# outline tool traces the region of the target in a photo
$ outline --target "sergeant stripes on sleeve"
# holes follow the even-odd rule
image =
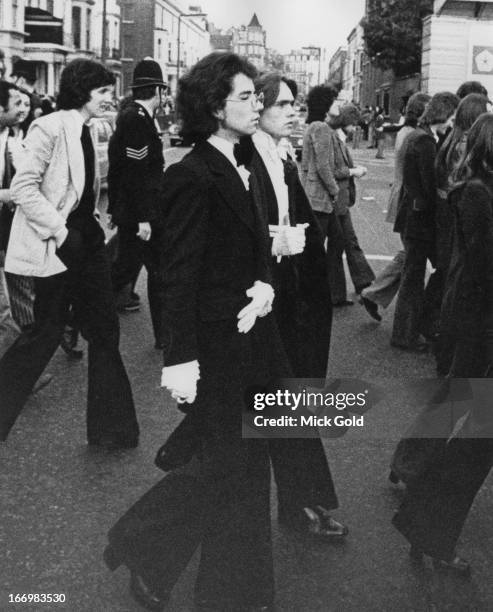
[[[146,145],[140,149],[135,149],[130,147],[126,147],[126,156],[131,159],[140,160],[144,159],[148,154],[148,145]]]

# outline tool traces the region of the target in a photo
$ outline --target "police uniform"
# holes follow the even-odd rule
[[[112,221],[118,228],[119,249],[117,258],[113,265],[112,278],[115,293],[134,281],[142,265],[146,267],[148,275],[148,294],[156,345],[161,343],[159,294],[157,278],[157,260],[153,246],[158,239],[159,234],[157,206],[160,200],[164,163],[161,141],[152,118],[144,105],[134,100],[121,111],[117,119],[115,131],[110,140],[109,147],[108,195],[109,203],[108,212],[112,216]],[[140,86],[164,85],[160,68],[156,63],[150,60],[144,60],[136,66],[133,87]],[[151,226],[151,240],[147,242],[137,236],[138,223],[148,222]],[[159,70],[158,75],[144,76],[153,70]]]

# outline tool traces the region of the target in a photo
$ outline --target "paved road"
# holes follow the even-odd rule
[[[0,499],[2,556],[0,562],[0,612],[15,610],[90,612],[132,612],[138,609],[128,596],[126,571],[122,568],[110,575],[101,558],[106,532],[117,517],[162,475],[152,462],[156,449],[181,417],[159,388],[161,355],[154,350],[147,306],[140,313],[122,315],[122,351],[132,383],[142,431],[140,448],[131,451],[115,453],[88,450],[85,444],[84,394],[86,360],[70,363],[59,350],[48,367],[55,380],[30,400],[6,444],[0,446]],[[474,565],[474,580],[468,584],[426,571],[415,571],[408,561],[406,543],[389,523],[400,498],[387,484],[388,461],[397,440],[421,405],[416,393],[409,393],[409,380],[433,376],[433,363],[427,355],[407,355],[389,347],[392,306],[380,324],[371,321],[359,305],[336,311],[330,360],[330,375],[361,378],[379,385],[386,396],[368,416],[364,431],[353,430],[341,439],[325,441],[339,495],[340,508],[335,515],[349,525],[350,533],[345,544],[334,546],[299,538],[279,529],[275,518],[275,499],[273,495],[273,523],[278,602],[280,612],[388,612],[444,610],[455,611],[493,611],[493,584],[491,580],[493,540],[491,517],[493,483],[490,479],[477,498],[461,539],[461,551]],[[371,262],[376,271],[386,262],[380,256],[391,256],[399,244],[383,220],[393,159],[373,160],[374,151],[355,151],[355,160],[369,166],[369,176],[360,182],[360,197],[375,199],[359,201],[354,208],[355,225],[365,251],[376,256]],[[177,586],[170,608],[171,612],[191,611],[196,558]],[[66,604],[8,604],[8,593],[65,593]],[[137,287],[144,300],[144,277]],[[168,161],[183,151],[167,152]]]

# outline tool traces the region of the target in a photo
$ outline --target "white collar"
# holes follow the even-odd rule
[[[287,151],[281,140],[277,144],[271,135],[259,128],[252,137],[252,139],[257,149],[260,151],[268,152],[274,159],[278,158],[283,159],[287,159]]]
[[[154,113],[147,101],[143,100],[135,100],[136,103],[143,107],[151,119],[153,118]]]
[[[238,173],[244,185],[246,190],[249,190],[249,180],[250,172],[243,166],[245,165],[238,166],[234,154],[234,143],[214,134],[207,139],[207,142],[215,148],[226,157]]]
[[[346,141],[347,137],[345,133],[342,128],[338,128],[336,131],[338,137],[344,144]]]

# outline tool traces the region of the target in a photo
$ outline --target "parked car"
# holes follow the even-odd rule
[[[96,153],[98,161],[101,183],[101,188],[107,188],[108,164],[108,146],[109,140],[114,131],[114,124],[116,116],[116,113],[107,113],[109,114],[94,119],[96,127]]]

